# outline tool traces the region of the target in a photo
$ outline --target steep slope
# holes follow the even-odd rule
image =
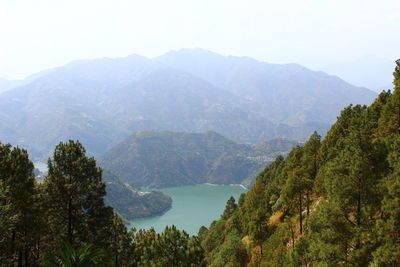
[[[99,164],[106,169],[114,173],[124,181],[140,187],[165,187],[204,183],[228,184],[251,183],[253,176],[276,155],[276,151],[258,149],[256,154],[252,146],[238,144],[214,132],[193,134],[162,131],[142,131],[134,134],[115,147],[109,150],[99,158]],[[281,147],[280,152],[285,153],[286,147]],[[293,141],[291,148],[297,144]]]
[[[285,159],[280,157],[259,174],[253,187],[235,203],[235,199],[229,199],[224,212],[218,220],[213,222],[207,230],[204,226],[201,230],[202,246],[206,252],[207,263],[211,266],[398,266],[400,262],[400,247],[398,231],[400,223],[400,127],[400,61],[398,59],[394,74],[394,92],[382,92],[370,106],[349,106],[344,109],[323,140],[315,132],[303,146],[294,148]]]

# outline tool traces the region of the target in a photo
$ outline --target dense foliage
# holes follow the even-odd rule
[[[29,159],[27,151],[7,144],[0,144],[0,266],[73,266],[77,267],[100,266],[167,266],[171,263],[177,266],[201,266],[203,262],[203,252],[198,237],[191,237],[185,232],[168,226],[163,233],[157,234],[153,230],[136,232],[135,229],[128,231],[122,220],[104,201],[106,184],[102,179],[102,170],[96,166],[95,160],[86,156],[84,147],[78,142],[70,141],[56,146],[53,156],[48,161],[49,172],[42,184],[34,179],[33,164]],[[155,205],[156,199],[148,200]],[[154,194],[146,194],[151,198]]]
[[[394,91],[382,92],[371,106],[350,106],[344,109],[322,143],[318,134],[314,133],[304,146],[293,149],[285,160],[280,156],[258,176],[252,189],[240,198],[238,205],[230,205],[230,209],[218,220],[213,222],[209,229],[202,229],[201,236],[207,262],[211,266],[400,266],[400,60],[398,60],[394,75]]]
[[[155,266],[157,267],[176,266],[183,267],[205,266],[204,255],[203,257],[204,252],[200,245],[200,239],[196,236],[191,237],[184,231],[177,230],[175,226],[169,227],[167,226],[162,234],[157,234],[154,229],[146,230],[141,230],[133,234],[134,243],[135,261],[139,267]]]

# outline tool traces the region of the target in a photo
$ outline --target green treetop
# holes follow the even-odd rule
[[[79,141],[75,142],[70,140],[66,143],[60,143],[55,149],[53,156],[48,162],[49,171],[47,177],[44,182],[49,225],[51,235],[55,241],[64,241],[71,244],[90,243],[102,247],[105,240],[107,240],[108,234],[107,227],[112,223],[112,209],[104,205],[105,188],[105,184],[102,180],[102,170],[96,166],[96,161],[92,158],[88,158],[85,154],[85,150]]]

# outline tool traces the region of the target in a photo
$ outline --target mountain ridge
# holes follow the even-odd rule
[[[194,132],[216,131],[240,143],[258,143],[263,140],[279,137],[302,140],[315,130],[323,134],[335,119],[338,111],[351,102],[368,102],[374,93],[353,87],[342,81],[325,86],[329,82],[318,72],[313,72],[294,64],[282,65],[265,63],[244,57],[223,56],[211,52],[210,61],[204,56],[202,65],[197,63],[200,59],[187,59],[187,64],[192,64],[191,68],[179,68],[179,58],[185,58],[189,50],[182,55],[178,50],[179,57],[174,61],[165,62],[166,55],[151,59],[136,55],[120,58],[111,58],[75,61],[61,67],[46,71],[27,84],[4,92],[0,96],[0,139],[29,149],[36,158],[47,158],[50,149],[61,140],[78,139],[82,141],[90,154],[99,155],[128,136],[133,132],[148,129]],[[294,68],[305,72],[292,72]],[[324,80],[315,86],[318,79]]]
[[[116,174],[121,180],[137,187],[158,188],[208,183],[219,184],[243,184],[247,186],[252,184],[256,174],[280,154],[284,154],[299,143],[293,141],[280,139],[280,142],[269,141],[270,146],[275,145],[275,149],[269,149],[262,145],[258,147],[244,144],[238,144],[215,132],[211,131],[203,133],[188,133],[154,130],[138,131],[103,154],[98,160],[100,166]]]

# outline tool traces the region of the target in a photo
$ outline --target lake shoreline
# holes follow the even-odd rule
[[[217,186],[238,186],[246,190],[250,190],[247,187],[242,184],[219,184],[207,183],[203,183],[204,185]]]
[[[232,195],[235,199],[239,199],[240,195],[248,190],[237,184],[231,185],[197,184],[198,185],[163,188],[158,190],[173,198],[172,208],[162,215],[158,216],[143,218],[130,221],[129,227],[134,227],[137,229],[149,229],[153,227],[157,232],[163,231],[166,226],[174,225],[192,235],[196,235],[201,226],[209,227],[213,220],[218,219],[225,208],[226,202]]]

